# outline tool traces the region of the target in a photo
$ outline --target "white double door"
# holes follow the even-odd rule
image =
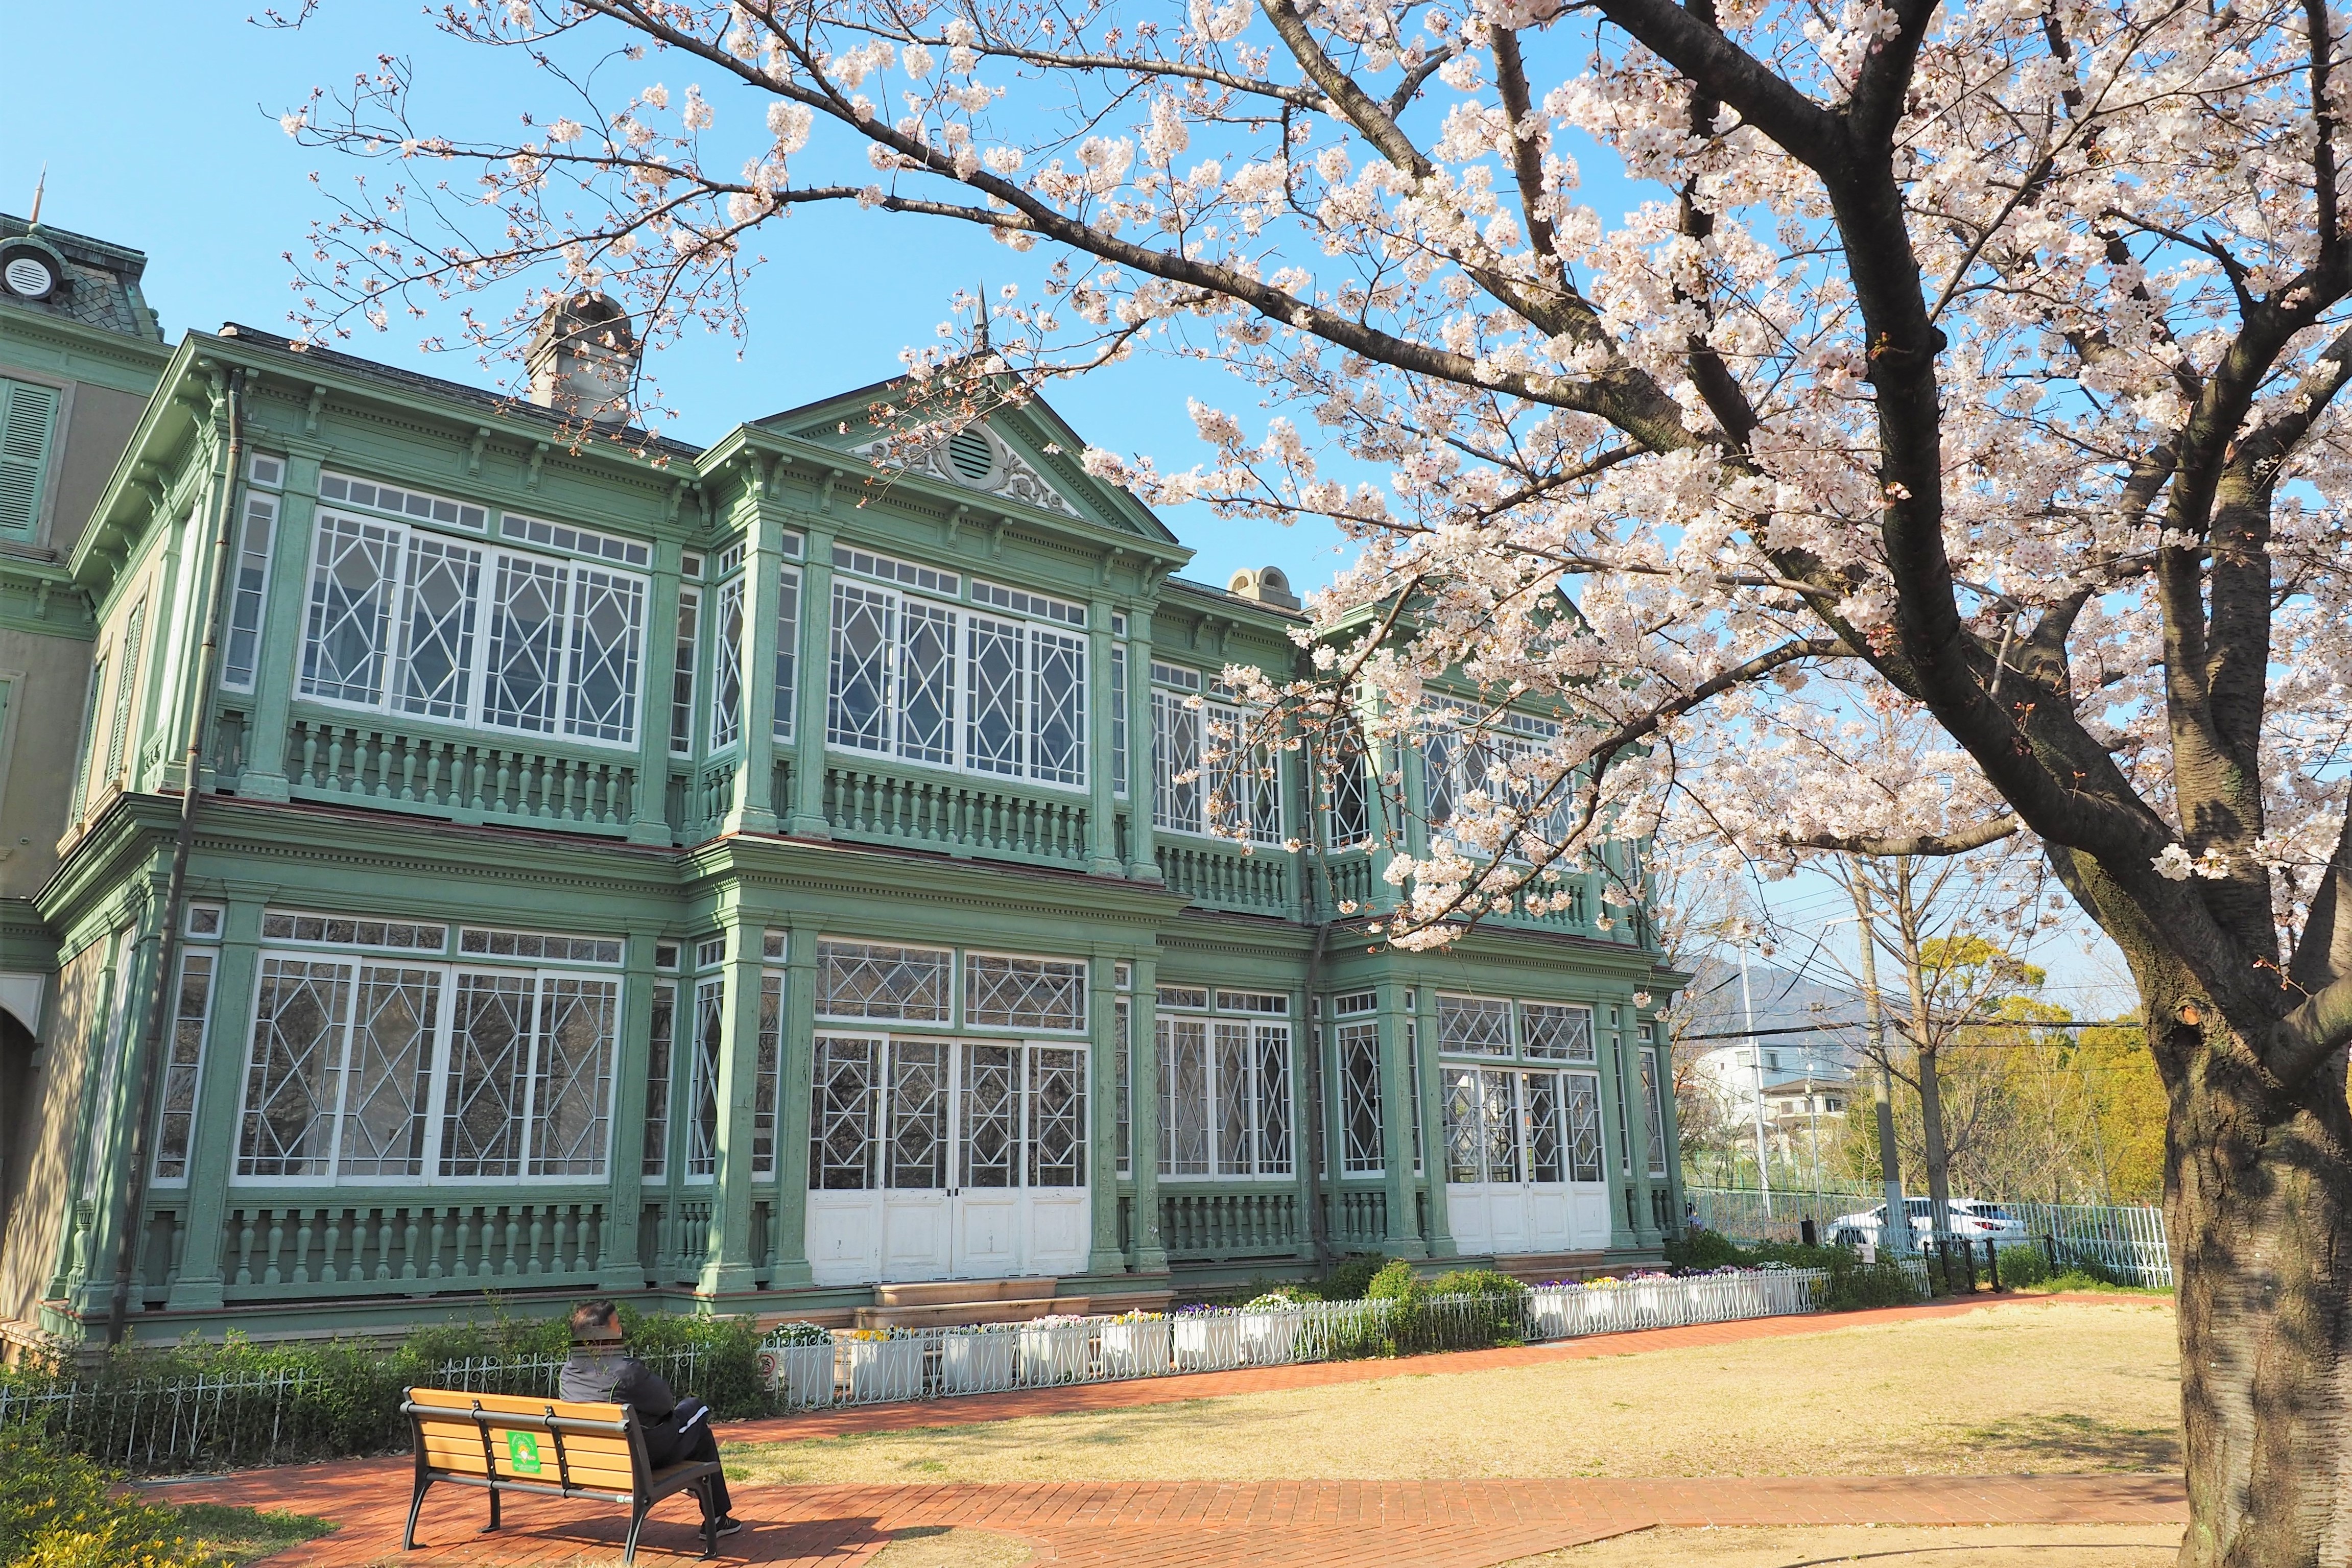
[[[893,1038],[868,1042],[862,1107],[845,1105],[840,1083],[816,1085],[820,1138],[830,1108],[835,1145],[847,1134],[844,1113],[863,1123],[865,1183],[856,1190],[820,1187],[809,1194],[809,1256],[817,1284],[917,1282],[1079,1272],[1087,1266],[1092,1221],[1087,1181],[1086,1051],[1076,1046]]]
[[[1446,1195],[1448,1228],[1461,1252],[1506,1255],[1605,1248],[1610,1232],[1608,1197],[1603,1171],[1599,1077],[1593,1073],[1447,1063],[1443,1066],[1448,1178]]]

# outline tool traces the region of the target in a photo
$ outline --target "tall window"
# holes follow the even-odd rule
[[[1646,1173],[1654,1178],[1666,1176],[1668,1170],[1662,1082],[1657,1050],[1646,1044],[1640,1051],[1646,1136]],[[1651,1026],[1643,1025],[1643,1034],[1647,1038]]]
[[[236,689],[251,689],[255,679],[270,552],[278,505],[278,497],[249,491],[238,542],[222,678],[224,685]]]
[[[0,377],[0,531],[22,538],[34,534],[39,520],[59,395],[56,388],[23,381]]]
[[[1330,740],[1328,754],[1322,760],[1328,846],[1336,851],[1367,844],[1372,836],[1371,791],[1369,761],[1360,733],[1351,725]]]
[[[1111,651],[1112,750],[1113,787],[1115,796],[1124,798],[1129,791],[1129,651],[1126,643],[1113,644]]]
[[[797,567],[781,567],[776,616],[776,642],[773,667],[774,701],[772,731],[774,740],[789,742],[793,739],[798,691],[797,674],[800,631],[801,574]]]
[[[826,741],[832,746],[970,772],[1074,786],[1087,783],[1087,640],[1055,626],[965,609],[887,586],[842,577],[833,586]],[[960,578],[845,551],[861,571],[920,582],[936,592],[956,593]],[[1067,608],[1034,595],[998,591],[1016,609]]]
[[[184,1184],[188,1179],[194,1115],[196,1106],[216,955],[209,951],[188,951],[183,959],[162,1089],[162,1113],[156,1139],[153,1178],[160,1184]]]
[[[724,1043],[724,975],[712,973],[696,982],[688,1108],[689,1112],[687,1176],[689,1181],[709,1181],[716,1178],[719,1118],[719,1082]]]
[[[1558,722],[1515,711],[1490,716],[1480,705],[1454,699],[1428,698],[1429,721],[1423,736],[1422,755],[1427,797],[1428,822],[1433,832],[1442,829],[1475,799],[1487,811],[1499,806],[1526,814],[1528,831],[1556,844],[1570,831],[1574,805],[1566,788],[1543,785],[1534,778],[1538,760],[1549,754],[1561,730]],[[1522,847],[1513,845],[1513,858],[1525,858]]]
[[[1221,686],[1202,696],[1202,679],[1197,671],[1154,662],[1152,668],[1154,825],[1167,831],[1244,837],[1258,843],[1279,844],[1285,840],[1279,767],[1274,749],[1261,742],[1252,743],[1247,728],[1251,716],[1235,703],[1215,700]]]
[[[283,1178],[310,1182],[601,1178],[606,1170],[620,1000],[619,977],[583,969],[440,963],[414,955],[267,948],[261,958],[238,1138],[237,1176],[250,1180]]]
[[[146,609],[144,598],[132,606],[128,619],[116,671],[113,707],[102,779],[116,782],[121,778],[132,726],[134,699],[139,683],[140,662]]]
[[[1160,1172],[1163,1176],[1288,1177],[1293,1168],[1290,1025],[1263,1017],[1190,1016],[1162,1009],[1157,1016],[1156,1031],[1161,1097]],[[1162,1006],[1188,1005],[1195,996],[1205,1008],[1208,993],[1171,986],[1162,990]],[[1220,1010],[1229,998],[1241,994],[1219,993]],[[1286,997],[1268,998],[1286,1012]]]
[[[702,596],[700,589],[682,586],[679,593],[672,682],[669,750],[675,755],[691,754],[693,744],[696,687],[699,648],[699,630]]]
[[[646,1065],[646,1090],[640,1173],[646,1181],[657,1183],[667,1179],[677,987],[674,982],[660,982],[655,986]]]
[[[718,586],[716,600],[711,751],[719,752],[734,746],[740,738],[742,721],[744,639],[746,629],[742,579],[740,575]]]
[[[1601,1084],[1597,1072],[1562,1070],[1552,1063],[1594,1061],[1592,1014],[1584,1007],[1443,994],[1438,997],[1441,1057],[1440,1071],[1447,1180],[1458,1184],[1596,1183],[1603,1180]]]
[[[643,575],[595,563],[543,557],[324,510],[318,523],[299,685],[300,693],[321,700],[491,728],[614,743],[630,743],[636,731],[646,585]]]
[[[782,1021],[783,973],[769,970],[761,974],[753,1095],[753,1176],[760,1180],[773,1180],[777,1173],[777,1122]]]
[[[1379,1025],[1376,1018],[1360,1016],[1377,1004],[1372,993],[1338,998],[1333,1010],[1340,1016],[1334,1031],[1339,1083],[1342,1174],[1351,1175],[1379,1174],[1384,1171],[1383,1105]],[[1353,1022],[1347,1017],[1351,1011],[1360,1015]]]

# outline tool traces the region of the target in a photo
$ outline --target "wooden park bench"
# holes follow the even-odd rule
[[[401,1409],[412,1423],[415,1479],[403,1549],[414,1551],[415,1525],[427,1489],[437,1480],[489,1491],[489,1531],[500,1527],[500,1495],[508,1491],[592,1500],[629,1507],[630,1521],[623,1562],[631,1563],[644,1521],[655,1502],[681,1491],[694,1489],[702,1502],[705,1558],[716,1556],[718,1518],[708,1484],[721,1469],[716,1461],[681,1462],[656,1468],[650,1464],[635,1413],[625,1405],[572,1402],[411,1387]]]

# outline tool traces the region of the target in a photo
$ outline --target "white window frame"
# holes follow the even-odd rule
[[[244,516],[236,542],[226,641],[223,652],[221,684],[226,690],[252,691],[259,661],[267,607],[269,572],[279,513],[279,498],[273,493],[247,490]]]

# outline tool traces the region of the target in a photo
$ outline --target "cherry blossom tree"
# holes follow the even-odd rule
[[[329,212],[303,266],[308,331],[320,338],[455,298],[467,343],[509,347],[551,290],[601,287],[626,303],[646,340],[738,322],[760,237],[812,205],[969,227],[1028,254],[1030,292],[998,310],[989,336],[909,353],[909,384],[959,416],[1129,353],[1188,353],[1230,368],[1275,414],[1194,411],[1214,459],[1182,472],[1096,450],[1087,467],[1158,501],[1201,500],[1238,516],[1335,518],[1360,548],[1315,611],[1316,681],[1255,683],[1271,710],[1340,729],[1381,767],[1437,731],[1493,753],[1444,827],[1403,836],[1390,940],[1431,942],[1630,837],[1776,852],[1790,822],[1822,847],[1928,856],[2022,835],[2129,962],[2168,1103],[2166,1199],[2178,1253],[2191,1564],[2319,1564],[2352,1555],[2352,1134],[2344,1067],[2352,1025],[2352,841],[2346,838],[2346,382],[2352,377],[2337,16],[2324,5],[2026,0],[1960,8],[1912,0],[450,0],[439,26],[531,68],[520,131],[485,138],[415,123],[398,61],[289,112],[294,135],[389,165]],[[1933,720],[1952,760],[1939,776],[1898,755],[1775,760],[1776,737],[1832,727],[1855,691]],[[1502,746],[1505,704],[1553,708],[1560,735],[1535,751]],[[1579,163],[1637,188],[1604,211]]]

